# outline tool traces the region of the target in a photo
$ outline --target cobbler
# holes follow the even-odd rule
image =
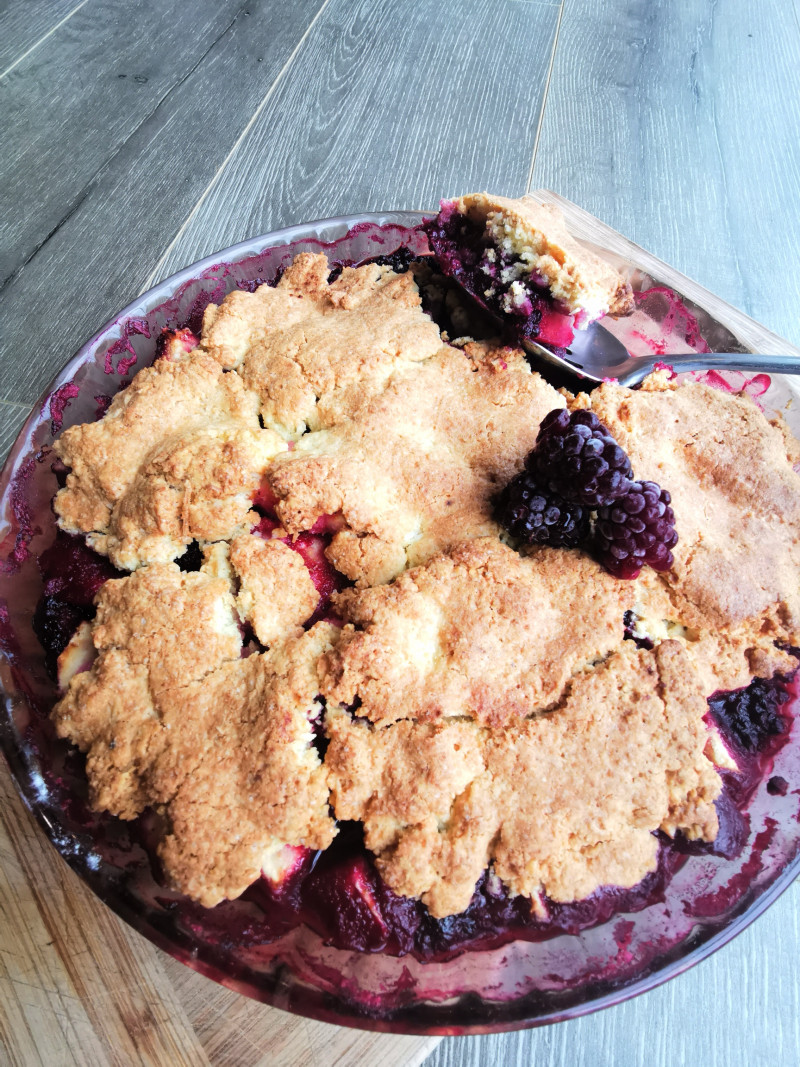
[[[589,395],[564,395],[533,371],[521,350],[485,335],[457,338],[431,318],[431,264],[410,258],[345,267],[303,252],[274,284],[234,293],[206,309],[199,334],[185,327],[165,333],[154,365],[139,372],[99,421],[66,429],[54,446],[64,471],[54,506],[61,532],[39,561],[46,582],[35,623],[63,690],[52,716],[58,733],[84,751],[92,805],[127,820],[152,813],[163,881],[207,909],[245,894],[264,918],[235,937],[268,940],[305,921],[336,946],[432,957],[463,948],[592,924],[621,908],[641,908],[690,849],[735,850],[737,809],[728,783],[756,781],[789,726],[782,707],[800,639],[800,487],[797,443],[749,400],[657,373],[634,392],[608,382]],[[631,290],[615,270],[575,243],[555,211],[482,194],[450,203],[426,227],[437,261],[493,314],[512,319],[518,334],[567,345],[574,328],[606,312],[625,313]]]
[[[439,214],[425,225],[431,248],[442,271],[460,284],[482,306],[505,324],[516,341],[535,340],[561,349],[571,344],[575,331],[606,314],[625,315],[634,308],[630,286],[609,263],[579,243],[569,234],[560,211],[553,205],[539,203],[527,196],[517,200],[480,193],[442,202]]]

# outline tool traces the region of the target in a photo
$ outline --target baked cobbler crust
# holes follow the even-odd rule
[[[207,906],[238,895],[259,875],[264,857],[277,842],[325,848],[336,833],[329,815],[325,772],[311,743],[310,715],[319,712],[316,662],[329,645],[334,629],[325,623],[268,651],[242,658],[242,639],[228,581],[203,572],[184,574],[172,563],[144,567],[128,577],[107,582],[100,592],[92,637],[98,655],[90,670],[76,676],[54,712],[55,729],[85,751],[93,806],[130,820],[154,804],[162,811],[168,827],[158,851],[175,885]]]
[[[68,532],[88,534],[87,541],[120,568],[131,570],[142,564],[168,561],[178,557],[193,539],[212,541],[231,537],[253,525],[252,498],[267,462],[287,446],[275,433],[259,428],[257,395],[247,390],[238,376],[224,374],[219,364],[204,352],[196,350],[179,361],[164,357],[139,373],[125,390],[116,396],[102,421],[77,425],[66,430],[53,446],[57,456],[71,469],[66,486],[56,496],[54,504],[60,527]]]
[[[566,550],[541,551],[526,559],[493,537],[464,542],[450,554],[410,570],[390,584],[366,590],[348,590],[334,597],[334,604],[346,623],[334,647],[321,663],[321,691],[329,703],[358,704],[357,714],[382,724],[407,718],[422,722],[445,718],[468,717],[489,726],[512,726],[559,703],[575,676],[603,659],[624,642],[620,616],[634,604],[632,584],[613,579],[586,555]]]
[[[795,452],[780,421],[771,425],[747,395],[732,395],[701,384],[677,385],[663,371],[648,378],[639,390],[630,390],[611,383],[575,400],[575,406],[590,406],[628,452],[639,475],[670,486],[680,535],[673,568],[665,574],[645,573],[637,584],[637,612],[642,618],[641,633],[677,631],[704,674],[708,692],[745,686],[753,675],[766,676],[795,669],[796,661],[775,643],[796,647],[800,641],[800,481],[792,465]]]
[[[271,468],[271,484],[278,498],[276,509],[283,526],[293,535],[310,528],[321,515],[338,514],[344,523],[330,545],[329,558],[340,571],[359,585],[370,586],[388,581],[404,570],[470,538],[498,533],[499,527],[492,517],[492,496],[522,465],[544,414],[565,402],[538,374],[532,373],[521,352],[471,343],[464,351],[446,345],[412,371],[396,373],[379,396],[354,404],[349,418],[328,430],[307,434]]]
[[[230,544],[230,562],[238,580],[237,608],[241,618],[251,624],[258,640],[264,645],[271,646],[283,639],[289,633],[302,631],[302,625],[313,613],[320,597],[301,557],[280,540],[265,540],[260,537],[247,534],[235,538]]]
[[[420,296],[411,273],[399,274],[381,266],[345,267],[337,279],[328,284],[330,269],[325,256],[303,253],[296,257],[275,287],[261,286],[254,293],[238,292],[230,294],[219,308],[210,304],[204,318],[201,346],[225,368],[236,368],[246,385],[259,395],[264,423],[288,438],[298,437],[308,429],[320,430],[346,419],[364,398],[381,393],[392,374],[402,367],[424,361],[442,347],[439,332],[432,320],[420,312]]]
[[[59,524],[132,573],[102,586],[92,627],[95,662],[74,678],[52,714],[58,732],[86,752],[92,804],[129,820],[153,806],[165,824],[158,851],[171,884],[207,906],[240,895],[281,845],[327,848],[336,833],[335,818],[359,820],[382,876],[395,893],[420,898],[437,917],[462,911],[487,864],[514,894],[530,896],[536,909],[584,897],[602,884],[634,885],[656,864],[656,830],[713,840],[720,778],[710,757],[730,762],[703,721],[707,695],[795,665],[778,644],[800,645],[797,451],[789,435],[745,400],[692,384],[675,387],[657,375],[635,392],[607,383],[589,397],[567,397],[571,407],[591,407],[629,453],[638,477],[656,480],[672,492],[679,538],[673,571],[621,582],[579,550],[513,548],[493,519],[493,497],[522,468],[544,415],[568,402],[531,369],[521,352],[489,342],[450,346],[423,310],[413,277],[371,264],[343,270],[333,281],[324,255],[301,254],[274,287],[234,293],[207,309],[197,348],[183,336],[117,396],[103,420],[64,431],[55,450],[71,472],[55,503]],[[573,242],[549,208],[482,195],[463,199],[463,211],[484,213],[507,233],[536,232],[561,299],[585,306],[606,293],[607,310],[624,310],[625,298],[605,264]],[[318,621],[319,591],[291,540],[321,525],[328,531],[327,558],[353,585],[330,600],[341,625]],[[185,574],[174,562],[193,540],[204,550],[201,570]],[[624,617],[655,645],[647,651],[625,640]],[[271,535],[259,526],[256,497],[274,507]],[[330,743],[322,758],[313,741],[322,723]]]
[[[397,893],[421,898],[436,917],[466,909],[479,876],[489,862],[513,893],[565,902],[586,896],[603,884],[634,885],[655,866],[657,843],[651,832],[657,828],[712,840],[718,828],[714,800],[720,790],[720,778],[704,753],[707,737],[702,718],[707,709],[701,684],[681,646],[667,641],[651,652],[621,649],[593,669],[576,674],[558,708],[495,730],[456,720],[429,724],[408,720],[378,728],[338,712],[327,716],[331,742],[326,758],[336,816],[364,821],[366,845],[376,853],[380,874]]]

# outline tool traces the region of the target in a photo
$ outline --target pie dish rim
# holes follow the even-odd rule
[[[25,747],[13,728],[14,697],[6,693],[0,681],[0,691],[8,717],[0,722],[0,738],[18,791],[52,843],[93,892],[127,922],[154,943],[194,969],[262,1001],[329,1022],[397,1033],[470,1033],[493,1032],[543,1024],[586,1014],[649,990],[701,961],[751,923],[791,884],[800,869],[800,851],[742,913],[700,944],[618,989],[564,1008],[525,1014],[518,1018],[492,1021],[492,1000],[483,1000],[485,1019],[472,1023],[445,1012],[437,1025],[429,1011],[417,1021],[405,1010],[402,1018],[366,1017],[347,1003],[331,1005],[330,997],[306,1008],[296,1003],[283,1003],[280,989],[256,989],[232,975],[220,975],[217,968],[198,956],[196,947],[185,946],[153,926],[147,914],[113,892],[93,874],[84,857],[64,841],[31,771]],[[173,297],[180,288],[217,265],[234,263],[275,247],[292,244],[304,239],[323,244],[340,240],[361,224],[413,228],[431,213],[397,211],[347,215],[295,225],[243,241],[201,259],[157,283],[115,315],[83,345],[54,378],[30,414],[16,438],[0,476],[0,499],[6,505],[8,484],[24,456],[29,452],[34,430],[47,422],[48,402],[55,392],[74,379],[76,370],[122,336],[122,323],[144,314]],[[0,667],[6,658],[0,653]],[[448,964],[458,964],[459,956]]]

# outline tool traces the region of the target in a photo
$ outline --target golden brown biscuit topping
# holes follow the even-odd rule
[[[263,422],[288,438],[298,437],[308,429],[320,430],[345,419],[364,398],[380,394],[394,372],[429,358],[442,346],[438,328],[420,309],[420,298],[411,273],[397,275],[388,268],[371,265],[344,268],[338,278],[328,285],[329,266],[324,255],[298,254],[275,288],[264,284],[253,293],[233,292],[219,308],[211,304],[205,314],[201,344],[223,367],[238,369],[246,386],[260,395]]]
[[[302,254],[274,287],[234,293],[206,312],[200,345],[189,353],[178,343],[117,396],[103,421],[66,430],[55,449],[72,471],[55,504],[60,524],[133,573],[103,586],[91,632],[97,659],[73,679],[53,714],[58,732],[85,750],[93,805],[131,819],[152,805],[165,819],[159,854],[172,884],[207,906],[240,894],[282,844],[326,848],[336,832],[334,818],[360,820],[383,877],[394,892],[420,898],[437,917],[464,910],[486,865],[515,893],[561,901],[580,899],[602,884],[634,885],[655,865],[655,830],[713,839],[720,779],[707,753],[727,759],[703,721],[707,695],[795,665],[774,643],[800,644],[800,495],[786,436],[748,402],[691,384],[675,389],[656,376],[635,392],[608,384],[570,406],[591,406],[629,453],[639,477],[656,480],[671,491],[680,536],[672,572],[620,582],[579,550],[510,548],[492,516],[494,495],[523,465],[544,415],[566,401],[530,369],[522,353],[490,343],[448,346],[420,304],[413,276],[373,265],[345,269],[330,283],[326,257]],[[547,213],[492,197],[463,203],[506,228],[537,224],[567,299],[592,301],[608,280],[590,255],[578,255]],[[328,560],[355,585],[331,599],[344,625],[309,624],[320,596],[301,556],[282,540],[307,534],[321,522],[329,524]],[[255,528],[254,498],[266,486],[281,527],[267,540]],[[193,540],[204,549],[201,571],[185,574],[173,562]],[[624,640],[625,613],[655,646],[647,652]],[[322,761],[312,742],[323,699],[329,747]],[[258,640],[242,648],[246,625]]]
[[[666,642],[652,652],[636,651],[628,644],[597,668],[577,675],[560,707],[503,729],[488,729],[457,721],[423,724],[409,719],[383,728],[352,720],[344,713],[328,713],[330,744],[326,758],[336,816],[364,821],[366,845],[376,853],[380,874],[398,894],[420,897],[436,917],[467,908],[478,878],[489,862],[514,894],[565,901],[584,897],[603,884],[634,885],[655,866],[657,843],[651,832],[659,828],[713,840],[718,823],[713,803],[721,788],[719,777],[703,751],[708,737],[702,719],[707,709],[702,689],[685,653],[675,642]]]
[[[636,585],[641,636],[675,636],[685,641],[707,680],[708,690],[745,686],[753,675],[770,676],[779,670],[793,670],[796,662],[774,644],[800,645],[800,483],[782,426],[770,424],[748,396],[730,394],[696,383],[676,387],[663,372],[650,377],[638,391],[606,382],[589,397],[579,395],[575,405],[591,407],[627,451],[639,476],[670,486],[679,536],[673,568],[662,576],[645,573]]]
[[[621,615],[633,605],[634,591],[631,584],[613,579],[586,555],[563,550],[541,551],[526,559],[492,537],[465,542],[451,553],[406,572],[390,584],[366,590],[347,590],[334,598],[335,605],[347,624],[321,666],[321,691],[328,701],[349,705],[358,700],[358,714],[380,724],[408,718],[423,722],[455,717],[469,718],[492,727],[510,726],[559,703],[575,676],[603,659],[624,641]]]
[[[266,646],[272,646],[291,633],[300,633],[303,624],[313,613],[319,600],[319,595],[301,557],[280,540],[265,540],[258,536],[247,534],[235,538],[230,544],[230,563],[239,581],[236,603],[240,617],[251,624],[258,640]]]
[[[563,405],[563,399],[529,367],[521,352],[482,345],[468,345],[465,351],[447,346],[409,372],[395,374],[380,395],[355,406],[350,418],[330,429],[304,435],[295,448],[272,465],[271,483],[278,497],[277,514],[291,535],[311,528],[320,515],[338,514],[343,526],[332,541],[328,554],[336,568],[360,585],[368,586],[386,582],[405,569],[463,541],[499,532],[492,515],[491,496],[518,470],[535,439],[538,426],[547,411]]]
[[[259,875],[264,858],[278,842],[324,849],[334,837],[324,770],[312,745],[311,715],[318,713],[316,662],[329,645],[333,628],[323,623],[269,651],[243,658],[238,621],[227,581],[201,572],[184,574],[173,564],[153,564],[124,579],[108,581],[100,592],[93,636],[98,655],[91,669],[76,676],[53,714],[57,732],[85,750],[93,806],[130,820],[150,805],[158,805],[168,825],[159,852],[176,886],[208,907],[239,894]]]
[[[69,427],[54,444],[55,453],[71,469],[66,486],[55,497],[55,508],[61,529],[88,534],[88,543],[122,569],[131,570],[142,564],[172,560],[194,539],[210,541],[232,537],[256,520],[249,510],[262,473],[270,459],[287,447],[275,433],[261,429],[258,420],[258,398],[246,389],[238,376],[224,374],[218,364],[203,352],[197,351],[177,362],[166,357],[138,373],[129,386],[116,396],[102,421]]]

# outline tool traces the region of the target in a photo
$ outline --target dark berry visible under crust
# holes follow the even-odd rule
[[[67,645],[80,624],[93,614],[83,606],[68,602],[58,597],[43,595],[37,603],[32,622],[34,632],[45,651],[45,665],[50,676],[55,679],[57,672],[58,657]]]
[[[528,458],[528,467],[538,475],[540,482],[569,499],[593,508],[609,505],[626,494],[633,472],[628,456],[593,412],[585,410],[570,412],[564,409],[556,409],[546,416],[540,427],[535,448]]]
[[[576,547],[587,540],[590,532],[590,519],[588,510],[578,503],[570,502],[540,485],[532,473],[524,470],[511,481],[497,498],[495,509],[496,520],[513,536],[529,544],[541,544],[553,547]]]
[[[595,546],[597,559],[610,573],[619,578],[630,579],[637,577],[643,565],[648,565],[658,571],[668,571],[674,562],[671,550],[677,542],[670,494],[653,482],[629,482],[626,494],[609,506],[599,508],[595,531]]]
[[[59,530],[52,545],[38,556],[38,565],[44,581],[44,595],[58,598],[73,604],[90,607],[97,592],[108,579],[121,576],[111,563],[86,545],[83,537],[69,534]]]
[[[404,273],[408,271],[412,263],[419,259],[419,256],[406,246],[402,246],[391,253],[377,256],[364,260],[361,265],[372,264],[389,266],[396,273]]]
[[[442,272],[451,278],[483,308],[493,315],[509,337],[517,343],[533,339],[554,346],[568,346],[574,337],[574,316],[554,300],[546,278],[525,268],[517,256],[495,245],[486,232],[484,222],[474,220],[458,212],[454,203],[443,201],[438,215],[422,224],[432,251]]]
[[[178,557],[175,561],[181,570],[185,572],[192,572],[199,571],[203,562],[202,550],[198,541],[193,540],[187,547],[182,556]]]
[[[788,727],[786,719],[781,713],[781,707],[786,699],[786,693],[778,681],[756,678],[744,689],[728,692],[709,698],[708,702],[712,715],[726,736],[745,752],[752,753],[758,751],[770,737],[785,733]]]
[[[86,545],[82,537],[58,531],[54,543],[39,556],[38,565],[44,582],[42,595],[37,603],[33,620],[33,629],[46,652],[46,665],[51,676],[55,677],[58,657],[81,622],[94,617],[94,598],[106,580],[120,575],[106,558],[100,556]]]
[[[767,783],[767,791],[770,795],[779,796],[785,796],[788,791],[788,783],[785,778],[778,776],[772,776]]]
[[[339,278],[345,266],[366,266],[370,264],[389,267],[397,274],[405,273],[410,269],[411,264],[419,260],[420,256],[404,245],[390,253],[376,256],[360,261],[356,264],[350,260],[336,262],[330,271],[327,280],[329,285]]]
[[[654,647],[654,643],[650,638],[635,636],[636,616],[633,611],[628,610],[623,614],[624,639],[633,641],[637,648],[643,648],[651,651]]]

